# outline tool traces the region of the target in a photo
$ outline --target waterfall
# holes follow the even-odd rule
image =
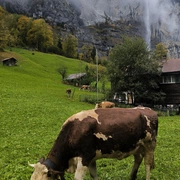
[[[146,31],[145,40],[147,44],[149,49],[151,48],[151,28],[150,15],[149,6],[149,2],[148,1],[150,0],[145,0],[145,18],[144,16],[145,20],[145,25]]]
[[[97,77],[96,81],[97,85],[96,83],[97,93],[96,91],[97,95],[96,99],[98,102],[99,97],[98,99],[98,80],[99,82],[98,76],[99,72],[97,71],[99,71],[98,66],[98,51],[96,47],[96,69],[97,67],[96,72],[96,79]]]

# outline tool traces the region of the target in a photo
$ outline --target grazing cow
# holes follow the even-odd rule
[[[69,98],[71,94],[71,89],[67,89],[66,92],[68,95]]]
[[[104,101],[100,103],[95,105],[95,109],[100,108],[111,108],[115,107],[115,103],[107,101]]]
[[[82,85],[80,89],[81,90],[90,90],[90,85]]]
[[[34,167],[34,171],[31,177],[31,180],[54,180],[60,178],[61,180],[65,180],[64,175],[65,171],[71,172],[75,172],[74,180],[83,180],[87,169],[89,169],[90,175],[94,180],[98,180],[96,169],[96,160],[102,158],[116,158],[120,160],[129,156],[134,155],[134,164],[130,176],[130,180],[135,180],[140,165],[144,157],[144,161],[146,172],[146,180],[150,180],[150,171],[154,166],[154,153],[158,128],[158,118],[156,112],[148,108],[106,108],[108,109],[99,108],[97,109],[89,110],[80,112],[68,118],[63,125],[61,130],[55,142],[46,159],[30,166]]]

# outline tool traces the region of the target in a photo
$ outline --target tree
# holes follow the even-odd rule
[[[131,99],[133,99],[133,95],[136,102],[151,103],[157,103],[158,99],[160,93],[158,87],[160,75],[158,62],[153,58],[153,53],[148,50],[148,47],[143,39],[138,37],[131,38],[127,37],[123,37],[123,44],[117,45],[111,50],[109,58],[110,58],[110,61],[108,70],[112,88],[112,93],[118,92],[121,93],[124,91],[129,91],[131,95]]]
[[[92,57],[92,53],[93,47],[91,44],[84,44],[82,48],[81,48],[83,55],[83,60],[85,60],[85,61],[90,63],[91,62],[93,61]]]
[[[6,47],[8,43],[8,41],[10,34],[9,30],[6,23],[5,19],[8,14],[0,5],[0,49],[2,49]]]
[[[86,66],[85,69],[86,73],[86,77],[82,80],[85,81],[82,83],[89,84],[93,82],[96,82],[95,86],[97,86],[97,65],[90,64]],[[98,82],[101,81],[104,87],[105,85],[105,83],[107,79],[106,80],[107,74],[107,70],[104,66],[100,65],[98,65]],[[103,90],[103,87],[102,88]]]
[[[28,44],[33,47],[36,48],[41,51],[47,51],[49,47],[53,45],[53,34],[52,27],[46,23],[44,19],[38,19],[33,21],[31,29],[28,31],[27,38]]]
[[[96,63],[96,49],[94,45],[91,53],[91,56],[93,60],[94,63]]]
[[[62,44],[63,52],[65,56],[71,58],[75,58],[77,57],[77,53],[78,39],[74,36],[70,34],[66,36]]]
[[[167,52],[168,52],[166,47],[165,47],[163,43],[160,43],[156,45],[155,55],[157,60],[162,61],[162,60],[166,60],[167,58]]]
[[[64,80],[67,75],[67,67],[64,65],[62,65],[62,66],[57,69],[59,70],[57,70],[62,77],[63,82]]]
[[[10,33],[7,26],[6,25],[5,21],[2,19],[0,21],[0,28],[1,26],[0,31],[0,48],[1,50],[7,46],[9,37],[10,35]]]
[[[17,27],[19,16],[20,18],[20,15],[14,14],[8,14],[5,19],[6,23],[7,26],[10,33],[9,37],[8,38],[8,45],[9,47],[14,46],[20,45],[23,43],[18,43],[22,41],[21,40],[19,37],[19,32]]]
[[[27,17],[23,15],[18,19],[17,28],[19,32],[19,38],[21,42],[20,42],[23,46],[27,44],[27,36],[28,32],[31,28],[32,24],[32,19]]]

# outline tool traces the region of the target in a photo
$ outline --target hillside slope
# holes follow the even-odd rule
[[[67,67],[68,74],[75,73],[84,72],[85,68],[85,63],[81,61],[74,59],[69,59],[62,56],[55,55],[51,54],[47,54],[38,52],[34,52],[33,56],[31,51],[16,48],[9,52],[0,53],[0,58],[2,59],[8,57],[15,57],[18,61],[17,66],[13,67],[8,67],[1,65],[0,68],[0,79],[1,91],[5,93],[8,91],[12,91],[12,92],[16,89],[17,91],[21,90],[24,94],[27,91],[41,91],[43,92],[48,89],[48,93],[56,94],[53,93],[58,93],[58,98],[63,98],[66,96],[65,92],[67,88],[71,88],[79,91],[75,92],[74,100],[78,100],[78,95],[85,92],[80,92],[77,88],[63,84],[61,75],[56,70],[63,65]],[[52,92],[53,90],[58,92]]]
[[[73,59],[69,59],[59,56],[36,52],[33,56],[31,51],[19,49],[13,49],[13,51],[0,53],[0,59],[7,57],[15,57],[18,61],[18,66],[14,67],[8,67],[0,65],[0,180],[29,180],[33,170],[32,168],[28,166],[28,161],[31,163],[36,163],[42,156],[46,156],[53,144],[64,122],[68,117],[76,112],[87,109],[91,109],[95,105],[79,102],[78,96],[85,93],[92,94],[89,92],[81,91],[77,88],[75,88],[74,99],[69,99],[65,93],[66,88],[72,87],[61,83],[61,78],[56,69],[61,65],[65,63],[68,67],[69,73],[75,73],[79,72],[79,61]],[[155,180],[164,179],[162,180],[175,179],[179,179],[180,175],[179,162],[180,153],[178,148],[175,148],[179,145],[180,126],[179,116],[160,117],[158,141],[157,147],[155,153],[155,159],[156,167],[151,174],[151,178]],[[106,159],[108,160],[102,159],[97,162],[98,174],[100,180],[106,180],[111,179],[116,180],[123,179],[128,179],[133,161],[132,157],[121,161]],[[145,170],[142,163],[138,175],[138,179],[145,179]],[[66,173],[66,179],[68,180],[73,179],[73,175]],[[84,180],[91,180],[88,173]]]
[[[56,137],[64,121],[71,115],[82,110],[91,109],[95,106],[87,103],[79,102],[79,95],[90,92],[81,91],[77,88],[70,86],[61,83],[61,77],[57,70],[62,64],[68,66],[68,73],[79,73],[79,60],[69,59],[57,55],[45,54],[37,52],[33,55],[31,51],[20,49],[13,49],[13,51],[0,53],[0,59],[7,57],[15,57],[18,61],[18,65],[15,67],[9,67],[0,65],[0,120],[1,124],[0,129],[0,170],[1,168],[0,174],[1,180],[12,179],[22,180],[26,179],[30,179],[31,170],[28,166],[28,161],[37,161],[40,157],[45,156]],[[68,98],[66,91],[67,88],[75,89],[74,98]]]

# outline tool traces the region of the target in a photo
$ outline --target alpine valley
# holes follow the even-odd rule
[[[135,36],[139,36],[143,37],[148,45],[151,49],[155,48],[155,45],[161,42],[168,48],[168,58],[180,58],[180,0],[107,0],[32,0],[0,0],[0,5],[11,13],[23,14],[30,17],[37,18],[43,18],[54,27],[58,27],[59,34],[63,35],[70,32],[78,38],[79,46],[80,48],[85,44],[90,43],[96,46],[97,49],[100,56],[107,56],[110,48],[121,41],[123,35]]]

